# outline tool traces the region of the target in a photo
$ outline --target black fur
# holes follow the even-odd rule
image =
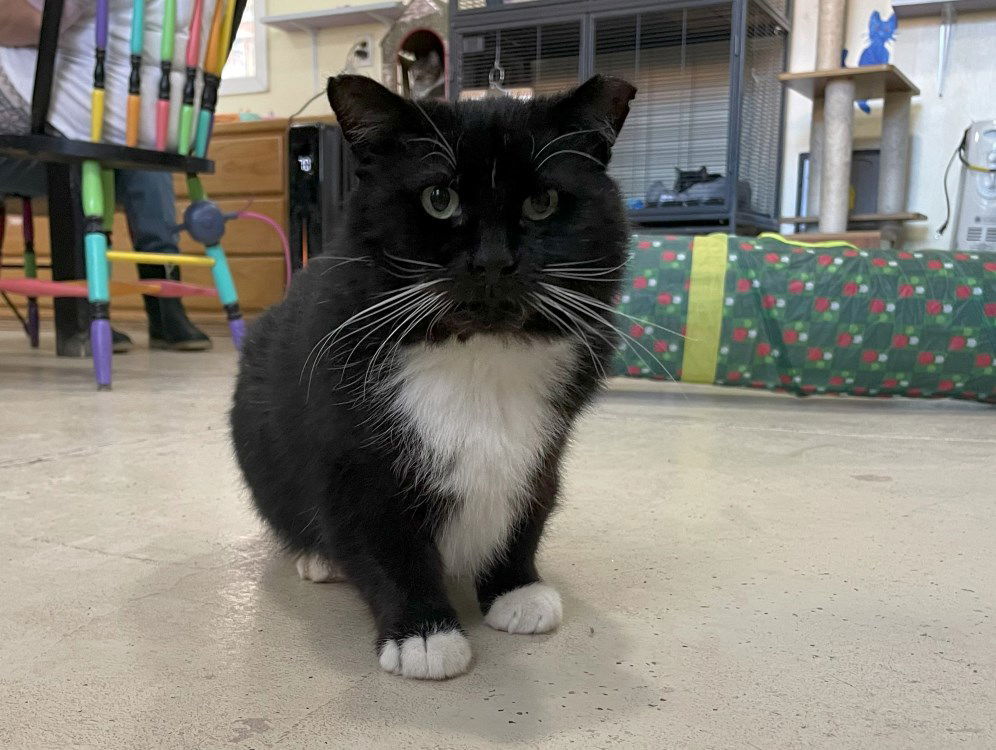
[[[329,81],[329,99],[358,162],[358,185],[349,204],[345,226],[333,248],[296,275],[285,300],[267,311],[251,328],[244,347],[231,420],[236,455],[260,513],[292,552],[317,552],[334,562],[369,602],[377,622],[379,642],[460,626],[443,588],[444,567],[434,535],[458,499],[438,496],[420,478],[418,448],[412,448],[408,428],[390,408],[396,386],[387,385],[396,353],[409,346],[435,346],[476,336],[554,339],[569,336],[578,339],[579,365],[553,406],[561,418],[555,439],[532,480],[532,503],[511,534],[503,556],[476,577],[483,611],[501,594],[539,579],[533,559],[545,521],[556,500],[560,454],[574,419],[599,388],[616,340],[610,311],[625,264],[628,231],[617,189],[603,169],[636,90],[621,80],[595,78],[567,95],[530,101],[502,98],[454,104],[404,101],[365,77],[341,76]],[[443,277],[450,280],[430,287],[450,308],[432,311],[407,330],[395,330],[392,306],[373,307],[409,286]],[[452,187],[460,197],[460,212],[449,219],[432,218],[422,205],[422,191],[432,185]],[[573,312],[583,325],[533,301],[542,281],[583,296]],[[560,203],[550,218],[537,222],[523,217],[524,200],[557,189]],[[370,316],[350,320],[373,306]],[[539,161],[564,148],[538,168]]]

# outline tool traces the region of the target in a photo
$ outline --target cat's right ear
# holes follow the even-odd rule
[[[345,139],[355,148],[370,144],[381,138],[395,135],[404,130],[412,115],[410,104],[404,99],[368,77],[357,75],[340,75],[328,79],[327,95]]]
[[[630,110],[630,103],[635,97],[637,89],[625,80],[610,76],[595,75],[569,93],[559,102],[558,107],[562,116],[578,124],[593,122],[608,124],[617,136],[620,131]]]

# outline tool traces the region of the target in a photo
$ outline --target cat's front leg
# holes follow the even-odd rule
[[[533,497],[527,512],[513,531],[504,555],[478,576],[476,583],[478,600],[487,624],[495,629],[518,634],[546,633],[556,629],[562,621],[562,605],[559,593],[552,587],[541,581],[535,563],[535,555],[548,516],[554,505],[557,492],[557,456],[549,456],[534,484]]]
[[[434,541],[417,519],[410,518],[391,505],[385,505],[383,498],[398,497],[388,491],[374,503],[353,503],[350,526],[338,533],[339,539],[333,543],[336,561],[365,598],[372,610],[378,627],[377,649],[380,667],[394,674],[415,679],[446,679],[466,672],[471,663],[471,649],[444,589],[443,565]]]

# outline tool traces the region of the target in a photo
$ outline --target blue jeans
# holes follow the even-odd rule
[[[165,172],[125,170],[115,170],[116,202],[124,207],[133,248],[141,252],[178,252],[176,230],[175,198],[172,175]],[[0,157],[0,194],[14,194],[38,197],[47,195],[47,185],[44,164]]]

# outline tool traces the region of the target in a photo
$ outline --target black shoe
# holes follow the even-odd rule
[[[81,331],[71,336],[57,341],[57,355],[72,357],[91,357],[91,349],[89,332]],[[112,329],[112,352],[118,354],[132,351],[133,343],[129,336],[121,332]]]
[[[179,298],[160,298],[147,295],[143,297],[149,324],[149,348],[179,351],[205,351],[211,349],[212,343],[208,336],[198,329],[189,319]],[[166,279],[174,281],[180,281],[179,268],[173,267],[167,276],[165,267],[143,264],[138,266],[140,279]]]
[[[133,347],[133,342],[128,335],[112,328],[112,349],[113,353],[117,354],[130,352]]]
[[[212,343],[208,336],[196,327],[187,316],[179,298],[161,298],[145,297],[146,308],[149,320],[149,348],[179,351],[205,351],[212,348]]]

